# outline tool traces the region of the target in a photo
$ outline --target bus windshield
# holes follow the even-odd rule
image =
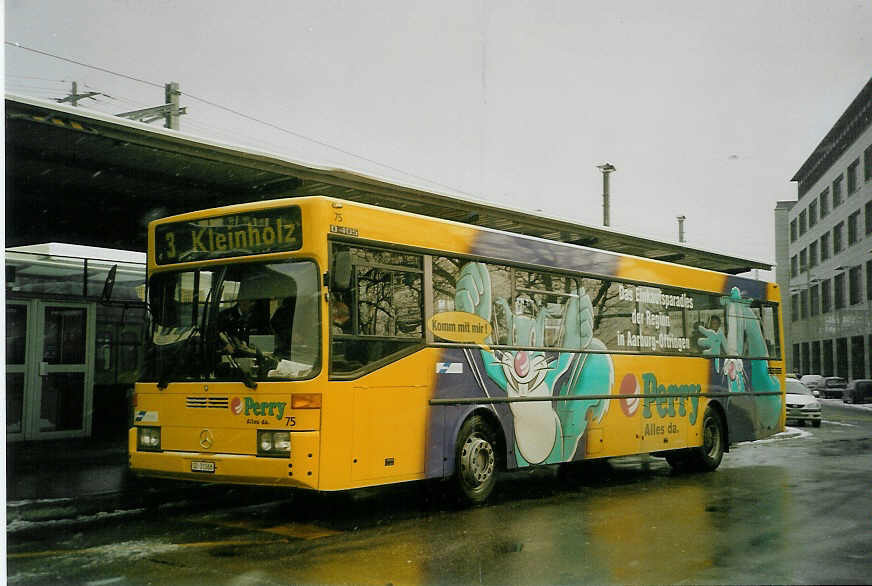
[[[149,357],[145,375],[163,386],[173,381],[236,380],[253,387],[258,380],[301,379],[314,377],[320,369],[320,325],[318,272],[315,263],[308,261],[283,261],[279,262],[214,265],[207,268],[155,274],[149,281],[150,330]]]

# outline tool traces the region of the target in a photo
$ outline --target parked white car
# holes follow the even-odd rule
[[[809,420],[814,427],[820,427],[821,423],[821,403],[803,383],[795,379],[789,378],[785,378],[786,394],[786,421],[795,421],[801,424]]]

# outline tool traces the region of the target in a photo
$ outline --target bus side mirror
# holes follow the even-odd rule
[[[338,291],[346,291],[350,288],[352,271],[351,254],[347,251],[341,251],[336,254],[334,258],[332,274],[332,282],[331,287]]]

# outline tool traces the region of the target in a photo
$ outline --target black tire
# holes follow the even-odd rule
[[[700,447],[692,449],[691,453],[693,468],[698,471],[714,471],[721,462],[725,449],[725,440],[724,425],[719,413],[709,407],[705,411],[702,424],[703,443]]]
[[[672,470],[677,472],[685,470],[688,465],[689,455],[687,451],[682,449],[683,450],[675,450],[664,453],[664,457]]]
[[[465,502],[471,504],[482,504],[487,500],[494,488],[500,464],[496,434],[492,427],[483,417],[475,415],[466,420],[459,431],[456,447],[454,480],[458,495]]]
[[[821,420],[812,420],[812,423],[813,427],[818,428],[821,426]]]

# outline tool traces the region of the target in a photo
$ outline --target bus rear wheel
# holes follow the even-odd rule
[[[496,435],[491,425],[483,418],[479,416],[472,416],[466,420],[459,431],[455,459],[455,482],[459,495],[463,501],[472,504],[480,504],[486,501],[495,486],[498,469],[498,459]]]
[[[716,469],[721,462],[725,449],[725,439],[724,426],[720,414],[708,406],[704,414],[702,426],[703,441],[702,445],[691,452],[694,469],[701,471],[711,471]]]

